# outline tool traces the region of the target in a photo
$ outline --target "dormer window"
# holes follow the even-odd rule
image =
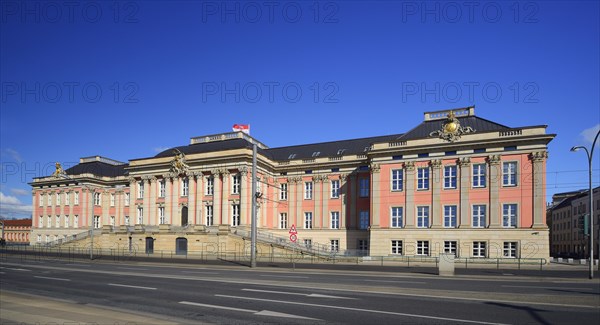
[[[296,155],[297,154],[293,153],[288,156],[288,160],[294,159],[296,156]]]
[[[337,151],[337,155],[342,155],[344,153],[346,149],[340,149]]]
[[[320,154],[320,152],[318,151],[314,152],[313,151],[312,157],[318,157]]]

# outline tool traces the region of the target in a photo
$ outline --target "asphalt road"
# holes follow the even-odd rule
[[[519,276],[509,272],[496,275],[470,275],[451,277],[443,277],[427,274],[333,270],[319,270],[272,268],[249,269],[242,266],[211,266],[134,263],[88,262],[78,261],[71,263],[57,260],[25,261],[9,258],[0,263],[0,289],[74,301],[81,305],[97,305],[144,313],[152,313],[183,320],[188,323],[247,324],[308,324],[321,323],[344,324],[459,323],[500,324],[596,324],[600,319],[600,281],[558,277],[535,277]]]

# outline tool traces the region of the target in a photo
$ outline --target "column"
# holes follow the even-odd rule
[[[279,228],[279,216],[278,207],[280,203],[279,196],[279,183],[276,177],[272,177],[272,188],[271,186],[267,187],[267,192],[272,191],[273,195],[272,196],[272,201],[271,203],[273,216],[272,217],[274,222],[272,224],[275,229]],[[288,224],[288,227],[292,226]]]
[[[350,182],[350,208],[348,222],[348,226],[355,229],[357,228],[356,219],[356,209],[357,199],[359,194],[358,192],[357,179],[358,175],[355,173],[349,174]]]
[[[500,155],[491,155],[488,157],[489,171],[489,181],[488,181],[490,193],[489,198],[489,227],[493,228],[497,228],[501,227],[500,223],[500,219],[499,212],[500,214],[499,203],[499,192],[501,181],[502,176],[500,170]]]
[[[533,168],[533,228],[546,228],[547,226],[544,221],[545,209],[545,205],[544,176],[545,178],[544,169],[544,165],[548,155],[548,151],[531,152],[531,157]],[[588,213],[590,208],[589,206],[588,206]],[[520,170],[523,170],[522,166]]]
[[[304,217],[302,211],[303,193],[303,189],[304,183],[302,179],[302,177],[296,177],[295,180],[295,192],[296,196],[295,203],[296,213],[295,211],[296,217],[296,221],[301,223],[303,227],[298,227],[298,224],[296,224],[297,228],[304,228]]]
[[[404,211],[405,225],[406,228],[415,228],[415,207],[414,203],[415,181],[415,167],[414,162],[410,161],[404,164],[405,171],[405,207]]]
[[[64,214],[64,210],[65,198],[63,197],[63,193],[65,193],[61,190],[58,191],[59,194],[58,194],[61,199],[60,207],[60,211],[59,212],[62,224],[61,226],[64,227],[65,218]]]
[[[117,199],[118,205],[118,216],[117,218],[116,225],[124,225],[125,204],[125,194],[124,190],[119,190],[118,193]]]
[[[340,223],[340,229],[345,229],[347,224],[346,220],[347,200],[348,185],[347,181],[348,177],[348,174],[341,174],[340,177],[340,196],[341,202]]]
[[[191,172],[188,172],[188,224],[193,225],[197,224],[196,223],[196,186],[197,182],[195,173]]]
[[[157,178],[153,176],[149,180],[149,192],[150,190],[149,197],[149,213],[148,224],[152,225],[156,225],[159,224],[157,213],[156,203],[157,183]]]
[[[252,216],[251,210],[248,206],[248,201],[252,201],[251,194],[252,196],[251,190],[248,190],[248,183],[252,181],[248,179],[248,170],[244,167],[239,170],[241,187],[239,196],[240,198],[239,202],[240,206],[240,219],[242,224],[251,225],[252,220],[251,219],[251,214]],[[263,194],[266,195],[266,193]]]
[[[100,228],[104,225],[110,225],[109,220],[110,199],[109,190],[105,189],[107,190],[102,190],[101,195],[101,200],[100,204],[101,210],[101,215]]]
[[[171,212],[170,216],[172,225],[177,225],[181,226],[181,220],[179,217],[179,207],[178,205],[180,193],[180,188],[179,190],[181,180],[179,176],[171,177],[172,184],[171,189],[171,193],[170,195],[172,200],[171,203]]]
[[[136,192],[136,182],[135,178],[131,177],[129,179],[130,186],[129,184],[129,204],[128,213],[130,220],[130,225],[134,225],[137,224],[136,206],[135,202]]]
[[[323,225],[323,219],[324,217],[320,208],[321,206],[320,201],[322,198],[322,179],[320,175],[311,177],[314,185],[313,192],[314,196],[313,198],[314,202],[313,223],[314,228],[320,229],[324,228]]]
[[[371,198],[371,213],[372,219],[371,228],[380,228],[380,200],[381,192],[379,187],[380,185],[380,164],[371,164],[370,168],[371,176],[370,184]]]
[[[168,176],[170,175],[164,174],[161,176],[165,183],[165,197],[164,201],[165,215],[165,223],[168,224],[172,224],[172,202],[173,198],[171,193],[172,187],[172,178]]]
[[[149,225],[150,224],[150,220],[152,216],[150,212],[150,180],[148,176],[144,176],[142,179],[144,185],[143,206],[144,216],[144,220],[143,220],[145,225]]]
[[[293,177],[288,177],[286,180],[288,192],[287,201],[287,212],[289,223],[288,227],[291,227],[291,225],[296,225],[296,227],[298,227],[297,220],[295,212],[295,181]]]
[[[213,222],[215,225],[219,225],[223,224],[221,213],[221,190],[222,186],[221,185],[220,170],[216,169],[210,172],[213,179],[213,199],[212,203],[213,207]]]
[[[330,192],[331,191],[330,186],[330,181],[328,175],[323,175],[322,178],[322,211],[323,221],[322,219],[323,228],[330,228],[330,215],[328,205],[330,197],[331,197]],[[340,224],[340,229],[342,229],[341,226]]]
[[[225,168],[222,172],[222,186],[221,191],[222,195],[221,204],[221,212],[222,224],[232,225],[232,221],[230,213],[230,207],[229,196],[231,192],[230,181],[230,172]]]
[[[470,158],[466,157],[459,160],[460,172],[460,210],[456,212],[459,212],[460,218],[456,221],[458,222],[457,227],[469,227],[471,224],[470,212],[469,199],[470,181],[471,175],[470,170],[471,163]]]
[[[194,177],[196,180],[195,204],[196,208],[195,213],[195,223],[198,224],[205,224],[205,223],[202,219],[202,212],[203,208],[202,199],[202,194],[204,190],[204,177],[202,172],[195,172]]]
[[[439,228],[443,227],[443,217],[441,211],[441,204],[440,200],[442,184],[441,173],[442,161],[439,159],[430,161],[430,165],[431,169],[430,173],[431,177],[430,184],[432,197],[432,201],[430,219],[430,227],[435,228]]]

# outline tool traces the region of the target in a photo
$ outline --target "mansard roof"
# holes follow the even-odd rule
[[[501,124],[490,121],[486,119],[475,116],[468,116],[464,117],[456,117],[462,127],[470,127],[476,130],[472,133],[478,133],[499,131],[511,129],[511,128]],[[430,137],[430,133],[434,132],[441,129],[444,120],[430,120],[428,121],[424,121],[420,124],[403,135],[399,140],[403,141]]]
[[[77,175],[89,173],[96,176],[107,177],[112,177],[125,176],[127,173],[125,169],[129,164],[124,164],[116,165],[103,162],[99,161],[92,161],[90,162],[86,162],[80,163],[76,165],[65,170],[67,175]]]
[[[184,154],[193,154],[200,153],[213,152],[225,150],[232,150],[237,149],[252,148],[252,143],[247,140],[243,138],[237,138],[235,139],[230,139],[219,141],[208,142],[198,143],[170,148],[161,152],[154,156],[156,158],[167,157],[171,157],[176,155],[176,150],[178,150]],[[258,148],[259,152],[263,149]]]

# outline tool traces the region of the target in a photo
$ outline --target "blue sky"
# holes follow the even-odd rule
[[[30,178],[52,173],[55,160],[71,166],[81,157],[98,154],[122,161],[151,156],[168,147],[187,144],[190,137],[230,131],[233,123],[251,123],[251,134],[271,147],[405,132],[422,121],[422,112],[475,105],[477,115],[509,126],[548,125],[547,132],[559,134],[549,146],[547,201],[553,193],[587,187],[587,162],[583,153],[568,152],[573,145],[592,145],[589,139],[600,126],[599,5],[597,1],[485,1],[463,2],[427,1],[293,1],[270,2],[220,1],[89,1],[81,3],[1,0],[0,13],[0,157],[1,163],[0,214],[10,218],[28,216],[31,208]],[[600,149],[596,148],[594,185],[600,184]]]

